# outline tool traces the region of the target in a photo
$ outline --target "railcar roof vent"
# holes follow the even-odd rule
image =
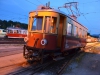
[[[40,6],[39,5],[37,9],[39,10],[46,9],[52,9],[52,8],[45,6],[41,5]]]
[[[38,10],[45,9],[54,9],[50,7],[50,2],[49,2],[45,4],[47,5],[46,6],[42,5],[38,6],[37,10],[38,8]]]

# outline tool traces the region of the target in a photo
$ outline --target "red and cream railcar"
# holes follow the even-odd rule
[[[29,15],[28,33],[28,36],[24,38],[24,39],[26,43],[26,45],[24,45],[24,49],[23,54],[26,59],[30,59],[28,58],[35,60],[33,59],[37,59],[42,60],[45,55],[47,55],[47,54],[52,56],[56,54],[57,53],[59,54],[60,53],[62,54],[67,52],[69,50],[79,48],[84,48],[86,45],[87,29],[87,28],[79,23],[75,20],[68,16],[62,12],[57,10],[51,9],[50,9],[46,7],[47,8],[45,8],[30,12]]]
[[[9,38],[23,38],[27,36],[27,30],[19,28],[13,28],[9,27],[11,28],[7,28],[7,32],[6,37]]]

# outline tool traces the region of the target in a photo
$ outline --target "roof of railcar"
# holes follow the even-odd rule
[[[27,29],[19,28],[9,27],[6,29],[15,30],[13,29],[18,30],[25,30]]]
[[[76,21],[69,16],[65,13],[62,11],[54,9],[38,9],[40,10],[35,10],[30,12],[30,13],[33,12],[39,12],[37,11],[42,12],[54,12],[59,13],[66,16],[76,22],[82,26],[87,29],[86,27],[81,24],[77,21]]]

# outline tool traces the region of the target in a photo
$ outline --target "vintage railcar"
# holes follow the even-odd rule
[[[25,29],[18,28],[14,27],[16,28],[12,27],[8,27],[6,30],[6,38],[23,38],[27,36],[27,30]]]
[[[74,49],[80,49],[85,47],[86,46],[86,42],[87,34],[88,29],[84,26],[64,13],[58,10],[52,9],[48,7],[41,7],[41,9],[36,10],[29,13],[29,17],[28,30],[28,36],[24,38],[24,39],[26,43],[26,45],[24,45],[23,50],[23,55],[26,59],[31,60],[38,60],[43,61],[44,56],[48,55],[52,57],[53,58],[55,58],[56,55],[59,54],[63,55],[64,54],[68,51]]]
[[[6,34],[6,30],[4,29],[0,29],[0,38],[4,38]]]

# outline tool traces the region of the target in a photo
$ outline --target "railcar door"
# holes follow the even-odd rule
[[[60,16],[58,28],[58,33],[57,46],[59,48],[61,48],[62,38],[63,33],[63,29],[65,21],[65,17],[61,15]]]

